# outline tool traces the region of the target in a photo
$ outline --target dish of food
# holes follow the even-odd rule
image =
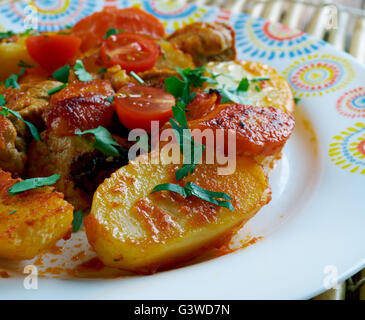
[[[87,298],[307,298],[327,289],[365,265],[362,228],[365,222],[365,207],[360,195],[364,191],[365,155],[364,90],[365,69],[347,55],[301,32],[244,15],[236,15],[216,8],[143,1],[108,2],[108,6],[79,3],[54,19],[50,7],[42,8],[41,0],[35,8],[41,18],[35,29],[20,30],[16,17],[25,4],[0,6],[0,17],[4,17],[6,31],[0,33],[0,57],[5,63],[0,72],[0,188],[0,282],[18,297]],[[10,289],[25,278],[30,265],[39,277],[39,290]]]

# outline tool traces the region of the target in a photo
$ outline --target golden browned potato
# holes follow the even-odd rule
[[[213,73],[221,76],[217,76],[218,85],[212,84],[208,84],[208,88],[214,88],[224,86],[229,89],[229,88],[236,89],[242,78],[253,79],[263,78],[269,80],[250,82],[250,85],[247,91],[247,96],[250,101],[250,105],[266,107],[271,106],[278,108],[292,115],[294,114],[295,105],[292,92],[289,84],[275,69],[263,63],[248,61],[230,61],[226,62],[211,62],[207,64],[207,75]]]
[[[16,41],[5,40],[0,43],[0,56],[2,61],[0,71],[0,81],[5,80],[11,73],[17,73],[21,70],[18,66],[19,61],[21,60],[30,64],[35,64],[31,57],[29,55],[26,48],[25,43],[26,37],[17,37]]]
[[[174,173],[177,165],[142,163],[146,155],[140,157],[135,161],[117,171],[98,188],[94,196],[91,213],[84,219],[88,239],[105,265],[142,273],[151,273],[162,268],[174,266],[179,262],[193,257],[205,250],[221,244],[239,227],[246,222],[264,205],[270,201],[270,190],[267,178],[262,169],[255,161],[245,157],[238,158],[235,172],[231,175],[217,175],[217,165],[199,165],[193,174],[184,182],[191,181],[203,188],[215,191],[225,192],[233,198],[232,203],[235,208],[234,212],[202,200],[193,196],[184,199],[179,195],[165,191],[151,194],[152,189],[157,185],[163,183],[174,182]],[[162,163],[167,163],[162,156]]]
[[[0,168],[0,258],[19,260],[24,259],[31,259],[45,249],[55,244],[59,239],[63,237],[69,232],[73,218],[73,207],[63,200],[63,194],[53,191],[53,187],[46,187],[30,190],[17,195],[10,195],[8,189],[13,185],[22,179],[12,179],[10,173],[3,172]]]

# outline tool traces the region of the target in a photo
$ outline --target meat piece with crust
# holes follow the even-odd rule
[[[192,57],[194,62],[197,66],[201,66],[210,61],[227,61],[236,59],[235,36],[233,29],[225,23],[215,22],[216,23],[202,22],[197,22],[188,25],[176,31],[167,38],[170,43],[175,44],[185,53],[189,53]]]

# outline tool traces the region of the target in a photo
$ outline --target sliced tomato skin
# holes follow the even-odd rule
[[[128,72],[134,71],[137,72],[142,72],[151,69],[155,64],[158,58],[160,52],[159,47],[152,39],[146,36],[132,33],[121,33],[116,35],[112,35],[102,43],[101,50],[101,56],[103,61],[106,66],[111,67],[115,65],[119,65]]]
[[[160,38],[164,36],[165,32],[163,24],[155,17],[137,8],[133,8],[119,9],[111,7],[107,7],[100,12],[97,12],[81,20],[73,27],[71,32],[82,39],[81,50],[86,51],[92,48],[98,47],[101,43],[107,31],[112,28],[119,30],[123,30],[127,32],[143,34],[156,38]]]
[[[76,130],[84,131],[90,129],[96,128],[100,125],[106,127],[111,123],[114,110],[111,103],[105,99],[113,95],[114,91],[108,81],[100,80],[95,80],[88,82],[71,82],[66,88],[55,94],[51,97],[49,106],[42,115],[48,129],[59,136],[73,136]]]
[[[169,93],[161,89],[150,87],[130,84],[121,88],[117,93],[114,100],[114,107],[121,123],[130,130],[137,128],[145,129],[148,133],[151,132],[151,121],[158,121],[161,128],[173,115],[172,112],[172,106],[175,105],[175,98]]]
[[[80,47],[81,43],[81,39],[75,36],[67,35],[56,34],[54,35],[44,35],[32,36],[26,39],[26,47],[29,54],[39,65],[49,72],[52,72],[61,67],[74,58],[78,51]]]

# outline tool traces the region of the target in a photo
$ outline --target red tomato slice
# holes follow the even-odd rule
[[[103,10],[103,11],[95,13],[79,21],[72,29],[72,33],[82,39],[82,43],[81,47],[82,51],[86,51],[92,48],[94,48],[100,45],[107,31],[112,28],[119,30],[123,30],[127,32],[145,34],[149,35],[155,38],[162,38],[165,34],[164,27],[162,23],[155,17],[137,8],[132,8],[120,9],[108,7]]]
[[[65,35],[58,34],[54,35],[41,35],[28,37],[26,41],[26,45],[28,52],[33,59],[42,67],[47,71],[52,72],[61,67],[71,60],[77,53],[80,47],[81,43],[81,39],[75,36],[69,35]]]
[[[110,67],[114,65],[119,65],[128,72],[132,71],[141,72],[151,69],[157,61],[159,54],[159,47],[153,40],[143,35],[128,33],[120,33],[122,34],[113,35],[104,41],[101,48],[101,56],[104,64]]]
[[[160,126],[167,122],[172,116],[172,108],[175,104],[175,97],[161,89],[138,85],[129,84],[121,88],[117,93],[115,97],[114,104],[119,119],[123,125],[129,129],[141,128],[149,132],[151,131],[151,120],[159,121]]]

